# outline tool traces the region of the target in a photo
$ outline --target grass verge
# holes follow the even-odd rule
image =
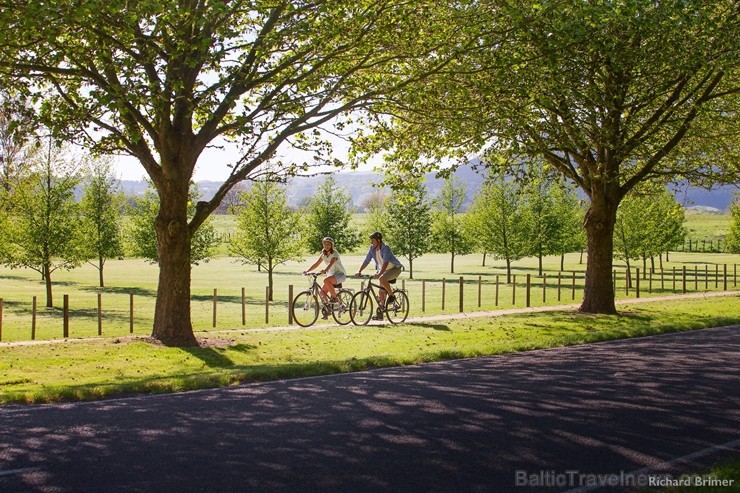
[[[444,360],[492,355],[736,324],[740,323],[740,296],[728,296],[620,306],[620,315],[584,315],[566,311],[474,318],[362,327],[321,327],[310,329],[239,331],[199,333],[205,347],[188,349],[163,347],[144,337],[94,339],[25,345],[0,345],[0,403],[42,403],[75,400],[91,400],[137,393],[164,393],[232,385],[240,383],[313,376]]]

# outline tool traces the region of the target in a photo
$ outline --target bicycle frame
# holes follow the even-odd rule
[[[344,288],[338,288],[336,292],[338,303],[331,303],[328,297],[328,293],[324,293],[316,279],[322,274],[314,273],[306,273],[305,275],[313,277],[308,289],[297,294],[291,302],[290,308],[293,320],[299,325],[306,327],[312,325],[318,320],[319,310],[327,318],[330,313],[338,324],[345,325],[351,321],[344,317],[349,317],[348,310],[349,304],[353,295],[353,290]]]
[[[393,289],[391,293],[388,293],[383,286],[372,282],[374,275],[360,276],[368,280],[367,285],[353,296],[350,306],[350,316],[354,325],[366,325],[369,321],[374,311],[373,303],[377,304],[379,314],[381,313],[385,315],[391,323],[400,323],[406,320],[409,310],[409,305],[408,296],[405,289]],[[380,301],[380,290],[386,291],[386,298],[382,304]],[[394,279],[391,283],[395,283]]]

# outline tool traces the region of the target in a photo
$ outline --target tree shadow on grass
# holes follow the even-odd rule
[[[435,330],[440,331],[452,331],[448,325],[439,323],[419,322],[412,322],[410,323],[406,323],[405,325],[422,328]]]
[[[97,286],[84,286],[79,288],[80,290],[90,292],[100,292],[104,294],[113,294],[126,295],[133,294],[137,296],[152,297],[156,297],[156,292],[155,290],[138,287],[105,287],[101,288]]]

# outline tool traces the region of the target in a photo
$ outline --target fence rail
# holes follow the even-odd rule
[[[498,274],[485,280],[480,276],[433,280],[401,280],[401,287],[409,291],[412,317],[455,310],[459,312],[569,303],[581,298],[584,285],[584,272],[569,271],[545,274],[541,277],[531,274],[513,275],[509,283],[504,275]],[[10,310],[4,299],[0,297],[0,340],[27,340],[133,334],[151,330],[152,296],[136,296],[134,292],[125,294],[128,298],[128,307],[121,308],[120,299],[116,309],[106,309],[106,293],[97,292],[95,307],[75,306],[69,295],[65,295],[61,313],[56,309],[39,312],[36,295],[30,302],[30,310]],[[247,297],[245,288],[241,288],[240,296],[220,295],[218,289],[213,289],[212,295],[195,297],[191,302],[191,314],[196,330],[243,329],[285,324],[292,325],[289,306],[295,288],[291,283],[283,293],[286,297],[271,302],[267,286],[261,300]],[[667,270],[651,270],[629,269],[613,271],[613,287],[617,298],[639,298],[645,295],[695,292],[715,290],[728,290],[737,288],[737,264],[729,265],[721,265],[674,268]],[[123,295],[108,293],[108,297]],[[38,322],[43,318],[43,330]],[[12,305],[21,305],[16,299]],[[146,301],[141,307],[139,300]]]

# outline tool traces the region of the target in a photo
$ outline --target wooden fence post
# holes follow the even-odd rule
[[[500,284],[499,280],[499,276],[497,273],[495,283],[495,306],[498,307],[499,301],[499,290]]]
[[[130,294],[130,314],[129,312],[130,318],[130,333],[134,334],[134,294],[132,291]]]
[[[245,326],[246,324],[246,300],[245,289],[243,286],[241,289],[241,307],[242,321],[242,325]]]
[[[217,324],[217,303],[218,301],[217,288],[214,288],[213,293],[213,317],[212,324],[213,328],[216,328]]]
[[[33,295],[32,304],[32,323],[31,336],[31,340],[35,340],[36,334],[37,309],[37,297]]]
[[[715,289],[717,289],[719,285],[718,280],[719,282],[719,265],[717,264],[715,264]]]
[[[531,275],[527,273],[526,278],[526,291],[525,296],[526,304],[525,302],[526,307],[530,307],[530,299],[531,279]]]
[[[98,292],[97,295],[97,309],[98,329],[98,335],[102,337],[102,293]]]
[[[636,293],[636,298],[640,298],[640,270],[638,267],[636,270],[636,287],[635,285]]]
[[[709,280],[708,282],[709,276],[708,266],[709,265],[705,264],[705,290],[706,292],[709,288],[708,289],[709,284]]]
[[[687,285],[686,272],[686,268],[685,264],[682,268],[682,292],[684,295],[687,291]]]
[[[561,282],[562,272],[559,271],[558,273],[558,277],[557,286],[558,286],[557,293],[557,300],[560,301],[561,301]]]
[[[698,266],[695,265],[694,272],[694,287],[695,291],[698,291]]]
[[[546,303],[546,299],[547,279],[547,275],[545,272],[543,275],[543,296],[542,298],[543,304]]]
[[[64,339],[69,338],[69,295],[65,294],[63,297],[63,335]]]
[[[726,291],[727,291],[728,287],[727,270],[727,264],[724,264],[723,269],[723,290]]]
[[[293,323],[293,300],[294,296],[293,295],[294,287],[291,283],[288,287],[288,325],[292,325]]]
[[[425,290],[426,282],[425,280],[422,280],[422,286],[421,301],[421,305],[422,313],[426,312],[425,311],[425,294],[426,288]]]
[[[462,276],[460,277],[459,278],[459,311],[461,314],[464,310],[464,298],[463,300],[464,292],[464,281]]]
[[[446,280],[444,277],[442,280],[442,297],[441,306],[443,312],[445,309],[445,296]]]
[[[477,304],[478,308],[481,308],[482,298],[482,276],[478,275],[478,302]]]
[[[572,273],[572,300],[575,300],[575,296],[576,278],[576,273],[574,270]]]
[[[427,282],[428,281],[425,280],[421,281],[421,311],[422,313],[426,312],[427,306]]]
[[[629,291],[631,282],[631,278],[630,271],[631,270],[627,269],[625,271],[625,295],[629,297]]]

